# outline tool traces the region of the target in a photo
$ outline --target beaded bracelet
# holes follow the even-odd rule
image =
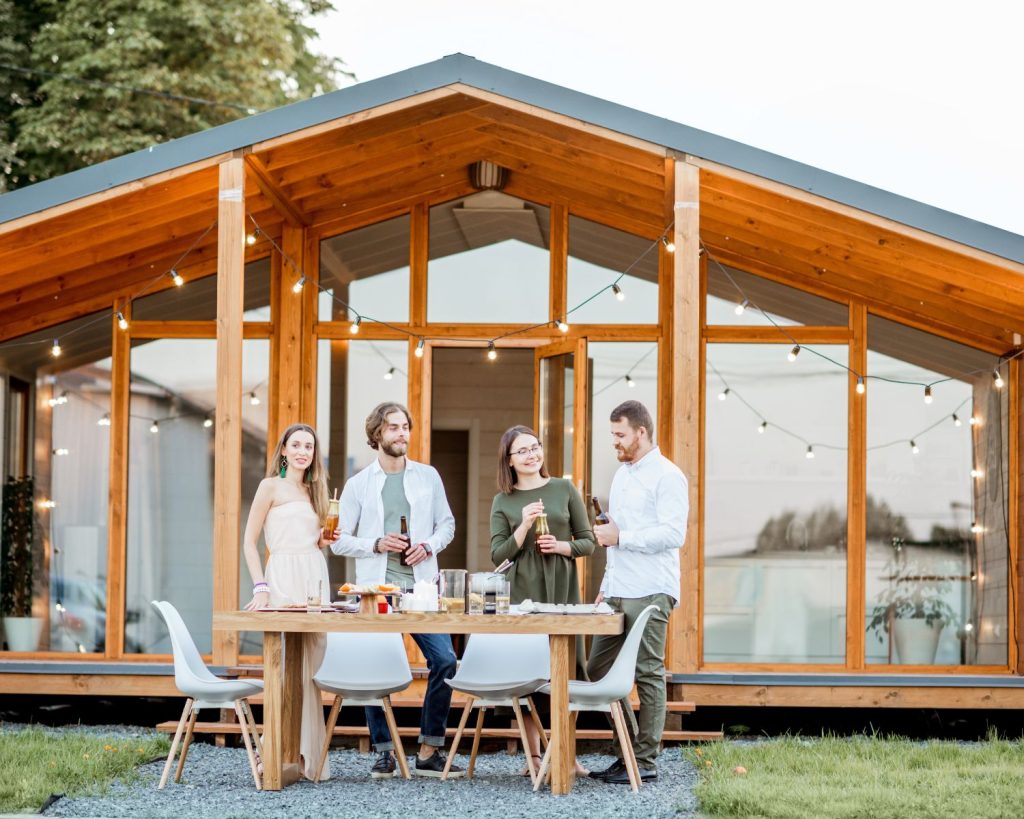
[[[269,593],[269,584],[264,582],[255,584],[254,583],[253,590],[253,594],[265,593]]]

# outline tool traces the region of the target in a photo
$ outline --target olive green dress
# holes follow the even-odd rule
[[[508,573],[511,586],[511,603],[518,603],[527,598],[544,603],[580,603],[577,568],[575,558],[589,555],[594,551],[595,542],[586,508],[579,493],[569,480],[551,477],[545,486],[529,490],[514,489],[510,494],[498,493],[493,500],[491,514],[491,556],[495,567],[508,558],[516,561]],[[520,549],[512,534],[522,521],[522,507],[542,499],[550,531],[558,540],[570,542],[572,558],[541,553],[536,547],[534,529],[528,532]]]

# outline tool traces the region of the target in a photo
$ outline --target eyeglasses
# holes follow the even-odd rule
[[[543,450],[543,446],[539,443],[538,443],[528,448],[524,447],[514,451],[510,452],[510,455],[521,457],[525,457],[529,455],[535,455],[541,453]]]

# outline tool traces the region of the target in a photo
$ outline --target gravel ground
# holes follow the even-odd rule
[[[503,819],[554,817],[644,817],[648,819],[696,816],[696,802],[691,792],[697,775],[675,747],[670,747],[659,760],[659,780],[642,786],[639,795],[632,795],[628,787],[605,785],[589,779],[580,779],[570,796],[556,798],[546,791],[533,794],[527,779],[516,776],[524,758],[500,752],[480,755],[474,778],[441,782],[435,779],[371,780],[368,773],[375,757],[347,749],[331,752],[332,779],[317,786],[304,780],[277,793],[258,793],[254,789],[244,750],[197,743],[191,747],[182,783],[169,783],[164,791],[155,790],[164,764],[160,761],[140,766],[141,779],[130,785],[116,783],[103,795],[56,800],[44,815],[76,817],[238,817],[242,819],[372,817],[376,819],[409,819],[413,817],[488,817],[498,815]],[[93,726],[52,730],[81,730],[89,733],[139,736],[144,733],[138,729]],[[580,760],[589,768],[604,768],[611,759],[598,755],[584,755]],[[467,757],[459,756],[459,764],[465,766]]]

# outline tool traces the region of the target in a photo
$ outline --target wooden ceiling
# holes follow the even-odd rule
[[[659,237],[671,218],[671,196],[666,194],[666,158],[671,152],[483,92],[454,87],[272,139],[247,149],[246,204],[254,223],[271,236],[279,236],[285,223],[305,226],[322,238],[399,215],[417,201],[444,202],[472,193],[467,166],[487,158],[510,170],[507,194],[545,204],[567,202],[573,214],[651,239]],[[1011,348],[1014,332],[1024,331],[1024,267],[944,241],[932,242],[923,234],[759,180],[706,165],[701,170],[701,234],[712,255],[737,268],[811,289],[834,300],[865,299],[892,317],[998,352]],[[193,246],[180,268],[187,280],[215,272],[217,230],[200,237],[216,220],[218,156],[0,226],[0,341],[110,306],[113,296],[130,296],[176,263]],[[250,259],[268,255],[269,245],[263,240],[247,250]],[[157,278],[148,293],[172,286],[168,278]]]

